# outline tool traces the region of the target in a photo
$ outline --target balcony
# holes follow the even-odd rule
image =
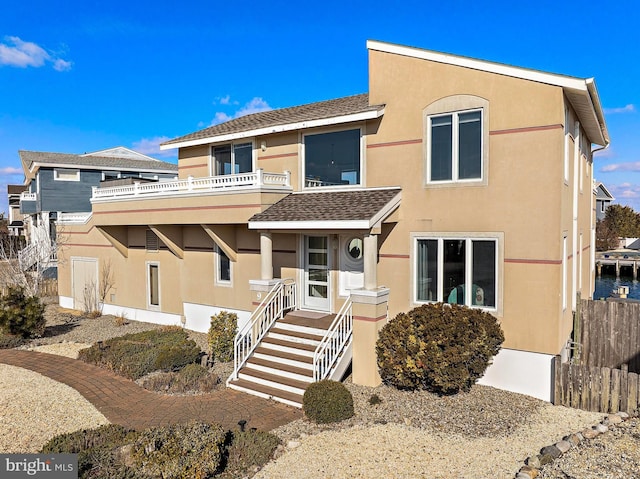
[[[125,201],[167,197],[225,194],[236,192],[246,192],[253,190],[264,192],[268,191],[277,192],[288,192],[292,191],[289,170],[282,173],[268,173],[260,169],[255,172],[199,178],[190,177],[184,180],[179,180],[163,182],[143,183],[137,182],[132,185],[99,188],[93,186],[91,204],[116,201]]]
[[[57,217],[57,223],[61,225],[64,224],[86,224],[91,217],[91,212],[80,212],[78,213],[59,213]]]
[[[237,174],[146,183],[138,182],[131,185],[110,186],[99,188],[93,188],[91,201],[92,207],[91,223],[97,226],[213,224],[244,224],[255,214],[259,213],[285,196],[293,192],[291,185],[291,173],[287,171],[283,173],[268,173],[259,168],[256,172]]]

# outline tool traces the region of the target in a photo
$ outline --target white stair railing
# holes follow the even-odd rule
[[[296,308],[296,283],[291,279],[286,279],[276,284],[269,292],[252,315],[248,323],[241,329],[237,333],[234,340],[234,372],[229,379],[238,379],[238,375],[239,371],[244,365],[260,342],[277,320],[283,317],[284,312]]]
[[[314,382],[323,380],[327,378],[336,364],[341,354],[352,339],[353,326],[352,303],[349,297],[330,326],[314,353],[313,364]]]

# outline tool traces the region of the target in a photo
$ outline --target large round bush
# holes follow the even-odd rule
[[[303,396],[303,411],[308,418],[318,423],[328,423],[339,422],[348,419],[354,415],[354,409],[353,398],[349,390],[340,382],[329,380],[323,380],[318,382],[312,383],[307,387]]]
[[[446,395],[468,390],[483,375],[491,360],[498,352],[504,339],[503,333],[495,317],[484,311],[454,304],[433,303],[420,306],[406,313],[401,313],[386,324],[380,332],[376,347],[377,359],[381,377],[384,383],[403,389],[424,389],[440,394]]]

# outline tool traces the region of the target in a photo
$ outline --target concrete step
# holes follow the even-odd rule
[[[245,367],[262,371],[267,373],[283,375],[300,381],[309,382],[313,382],[313,371],[311,367],[307,368],[302,368],[287,364],[277,362],[267,359],[254,356],[246,362]]]
[[[270,348],[259,346],[254,352],[254,357],[265,359],[275,362],[306,369],[312,369],[313,365],[313,356],[285,352]]]
[[[239,373],[239,378],[247,380],[267,386],[277,389],[286,391],[302,395],[310,383],[282,375],[278,374],[274,374],[252,368],[243,367]]]
[[[285,404],[300,408],[302,407],[302,395],[282,390],[244,379],[237,379],[230,382],[227,386],[233,389],[251,394],[268,399],[272,399]]]
[[[309,356],[313,357],[316,347],[315,345],[300,343],[271,337],[267,335],[260,344],[261,347],[267,348],[298,355]]]

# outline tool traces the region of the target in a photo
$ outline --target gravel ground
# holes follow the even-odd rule
[[[335,425],[317,425],[300,419],[273,431],[285,442],[277,457],[254,476],[258,479],[299,478],[469,478],[512,479],[527,457],[537,454],[542,447],[555,443],[566,435],[589,427],[600,421],[604,415],[554,406],[530,397],[476,385],[470,392],[442,398],[428,393],[403,392],[384,386],[370,388],[354,385],[348,379],[345,384],[353,394],[356,413],[354,418]],[[0,452],[34,452],[54,434],[103,424],[106,420],[74,390],[32,372],[0,364],[0,425]],[[640,427],[637,420],[632,419],[593,440],[586,441],[542,469],[541,479],[640,478]],[[117,326],[113,316],[89,319],[50,304],[47,309],[48,328],[45,336],[33,342],[29,347],[74,357],[79,349],[96,341],[157,327],[153,324],[130,321],[126,326]],[[193,339],[206,351],[206,334],[193,333]],[[379,404],[371,406],[368,401],[374,393],[383,401]]]
[[[368,388],[346,383],[354,398],[356,416],[338,425],[328,426],[313,425],[304,420],[295,421],[274,431],[287,443],[286,452],[255,475],[256,479],[303,478],[378,478],[382,477],[443,479],[474,478],[499,479],[513,478],[528,456],[537,454],[542,447],[554,443],[566,435],[597,423],[603,415],[554,406],[530,397],[476,385],[470,392],[442,398],[428,393],[403,392],[389,387]],[[375,392],[383,401],[377,406],[369,406],[369,399]]]
[[[74,389],[31,371],[11,366],[0,364],[0,427],[0,453],[37,453],[47,441],[56,435],[86,428],[94,428],[108,423],[107,419]]]

